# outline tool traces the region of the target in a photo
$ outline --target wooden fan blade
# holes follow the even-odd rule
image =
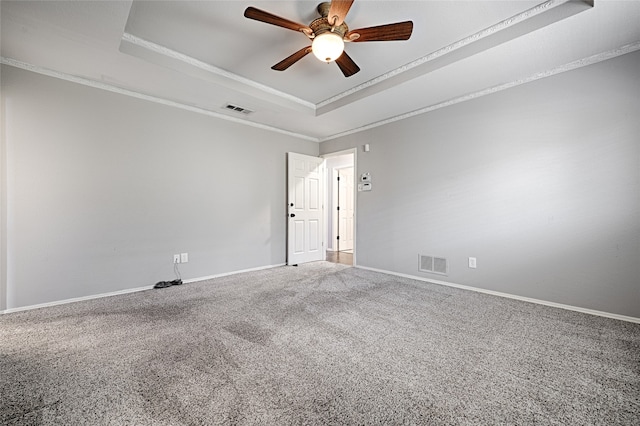
[[[407,40],[411,37],[413,26],[413,21],[407,21],[353,30],[348,32],[345,37],[345,38],[354,42],[381,41]]]
[[[244,16],[247,18],[274,25],[295,31],[310,30],[307,26],[302,24],[291,21],[272,14],[267,12],[253,7],[249,7],[244,11]]]
[[[286,58],[277,64],[271,67],[274,70],[281,71],[285,70],[298,61],[311,52],[311,46],[303,48]]]
[[[329,12],[327,18],[328,22],[332,25],[337,26],[341,25],[344,21],[348,12],[353,4],[354,0],[332,0],[330,6]],[[333,21],[335,18],[335,22]]]
[[[335,61],[338,66],[344,75],[345,77],[349,77],[355,74],[360,71],[360,69],[357,64],[353,61],[351,57],[348,56],[346,52],[343,52],[341,56]]]

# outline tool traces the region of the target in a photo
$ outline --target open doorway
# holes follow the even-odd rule
[[[327,203],[326,234],[327,247],[326,256],[327,261],[349,265],[355,265],[355,251],[356,241],[355,237],[356,203],[355,185],[356,179],[356,149],[324,155],[325,160],[327,181],[326,186]]]

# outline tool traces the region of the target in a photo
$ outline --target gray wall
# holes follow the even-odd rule
[[[174,277],[172,259],[174,253],[189,252],[189,263],[179,266],[185,279],[283,263],[286,255],[285,167],[287,150],[318,156],[318,144],[116,94],[98,90],[8,67],[2,67],[2,100],[4,108],[3,143],[6,148],[6,177],[3,181],[3,196],[6,184],[7,229],[2,234],[2,242],[7,244],[6,309],[145,286]]]
[[[321,154],[370,143],[371,152],[358,155],[358,171],[372,173],[373,191],[358,194],[357,257],[359,265],[640,318],[640,118],[640,53],[634,53],[381,127],[321,144]],[[444,256],[451,262],[448,277],[418,272],[417,253]],[[469,256],[477,257],[477,269],[468,269]]]

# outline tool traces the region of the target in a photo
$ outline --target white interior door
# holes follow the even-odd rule
[[[338,232],[339,236],[338,245],[340,251],[344,251],[353,250],[354,206],[353,193],[354,195],[354,167],[338,169],[338,205],[339,209]]]
[[[292,265],[325,259],[324,238],[324,229],[323,225],[324,215],[323,207],[324,195],[324,159],[295,153],[288,153],[288,227],[287,264]]]

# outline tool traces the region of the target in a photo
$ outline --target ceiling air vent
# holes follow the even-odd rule
[[[448,263],[446,258],[419,254],[419,271],[443,275],[447,275],[448,271]]]
[[[247,115],[253,112],[252,110],[231,104],[227,104],[222,108],[229,110]]]

